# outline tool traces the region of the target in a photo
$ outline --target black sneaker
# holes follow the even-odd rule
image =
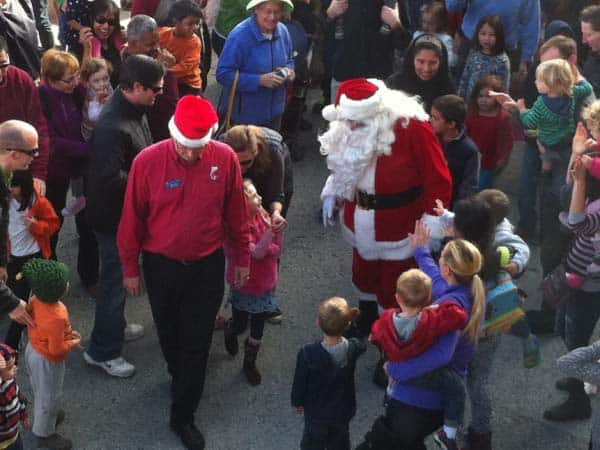
[[[457,444],[455,439],[450,439],[443,430],[441,430],[434,434],[434,441],[440,449],[445,450],[458,450]]]
[[[178,424],[171,422],[170,425],[172,429],[180,438],[183,444],[187,449],[192,450],[205,450],[205,441],[203,436],[194,423],[182,424]]]
[[[544,412],[543,416],[546,420],[562,422],[563,421],[588,419],[591,415],[591,407],[589,397],[584,393],[574,394],[570,392],[568,399],[563,402],[548,409]]]
[[[283,314],[279,307],[274,310],[275,311],[265,313],[266,320],[271,324],[281,324],[283,316]]]

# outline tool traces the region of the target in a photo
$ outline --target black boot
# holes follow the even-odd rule
[[[383,389],[386,389],[388,384],[388,377],[384,370],[383,366],[387,360],[384,353],[380,351],[380,357],[378,361],[374,371],[372,380],[374,384]]]
[[[555,319],[556,315],[555,311],[549,310],[530,310],[526,312],[527,320],[531,329],[531,333],[538,335],[551,334],[555,334]]]
[[[591,406],[589,398],[585,392],[583,382],[579,380],[576,380],[571,382],[568,399],[546,410],[543,415],[545,419],[553,421],[563,421],[588,419],[591,415]]]
[[[224,335],[225,347],[228,353],[232,356],[236,356],[239,350],[239,346],[237,336],[233,331],[232,328],[233,323],[231,318],[225,323],[224,330]]]
[[[491,432],[479,433],[475,432],[470,428],[469,428],[467,437],[468,447],[469,450],[492,450],[492,437]]]
[[[566,377],[560,379],[556,381],[555,385],[556,389],[568,392],[575,391],[577,391],[579,383],[579,380],[575,378],[571,377]]]
[[[246,339],[244,343],[244,351],[243,371],[249,383],[254,386],[261,384],[261,375],[256,366],[256,361],[258,353],[260,348],[260,343],[253,344],[249,342],[249,339]]]

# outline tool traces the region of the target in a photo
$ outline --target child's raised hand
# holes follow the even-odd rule
[[[584,167],[589,170],[590,167],[592,162],[592,157],[591,157],[587,155],[583,155],[578,159],[580,159]]]
[[[575,183],[576,182],[585,182],[586,173],[586,169],[587,170],[582,161],[581,158],[577,158],[574,162],[571,169],[571,175]]]
[[[519,99],[516,103],[517,107],[519,111],[519,112],[523,112],[527,110],[524,99]]]
[[[409,233],[408,237],[411,246],[414,250],[419,247],[428,246],[430,237],[430,232],[429,228],[424,221],[419,219],[415,223],[415,228],[414,233]]]
[[[506,93],[489,90],[488,92],[488,96],[493,97],[498,103],[502,105],[507,102],[511,102],[514,103],[514,101],[510,95]]]
[[[446,211],[444,207],[443,203],[440,199],[436,199],[435,202],[435,206],[433,209],[435,213],[438,217],[443,215],[445,212]]]
[[[589,136],[588,132],[582,122],[579,122],[576,129],[572,142],[572,155],[580,155],[584,153],[587,149],[588,142]]]

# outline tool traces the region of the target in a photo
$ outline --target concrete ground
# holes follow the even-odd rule
[[[251,388],[241,374],[241,356],[232,359],[224,350],[222,332],[215,332],[204,395],[195,420],[205,435],[208,450],[291,450],[299,447],[303,421],[290,407],[290,391],[297,351],[303,343],[320,337],[316,322],[316,307],[321,300],[333,295],[341,295],[354,302],[356,298],[350,280],[352,252],[342,239],[337,228],[324,229],[318,220],[319,194],[327,173],[315,139],[316,130],[302,134],[302,140],[309,148],[305,158],[294,164],[295,192],[290,212],[278,294],[285,316],[282,325],[268,325],[258,363],[263,375],[263,384]],[[74,448],[87,450],[124,449],[162,450],[183,448],[168,426],[169,400],[169,380],[160,350],[147,299],[143,297],[127,299],[127,321],[144,324],[147,336],[126,346],[122,355],[137,366],[137,374],[129,379],[115,379],[85,364],[80,353],[72,353],[68,358],[64,389],[64,406],[68,416],[59,431],[74,441]],[[495,407],[494,432],[494,450],[584,450],[589,440],[590,420],[559,424],[542,420],[542,410],[564,398],[553,386],[559,376],[554,360],[566,351],[557,337],[542,339],[542,364],[531,371],[522,367],[520,340],[505,335],[495,362],[492,393]],[[356,446],[377,415],[382,412],[382,392],[372,384],[371,377],[376,360],[376,352],[371,348],[359,361],[356,373],[358,412],[351,424],[352,443]],[[86,339],[93,327],[94,303],[81,288],[77,275],[72,273],[71,291],[65,301],[70,311],[73,325]],[[538,248],[533,246],[530,267],[519,283],[529,294],[526,308],[538,307],[540,301],[538,289],[540,274]],[[77,236],[72,218],[68,218],[61,233],[58,256],[74,269],[76,262]],[[509,166],[496,183],[515,201],[521,149],[515,148]],[[21,367],[18,380],[25,393],[33,400],[25,368]],[[212,76],[209,83],[209,97],[218,99],[218,89]],[[36,448],[30,432],[25,432],[25,448]],[[312,116],[317,130],[318,117]],[[430,441],[429,448],[437,448]]]

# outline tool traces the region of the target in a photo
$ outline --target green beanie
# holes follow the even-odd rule
[[[28,261],[23,265],[21,273],[28,281],[33,294],[41,301],[48,303],[53,303],[58,301],[63,297],[66,292],[69,280],[69,269],[64,263],[52,260],[35,258]]]

